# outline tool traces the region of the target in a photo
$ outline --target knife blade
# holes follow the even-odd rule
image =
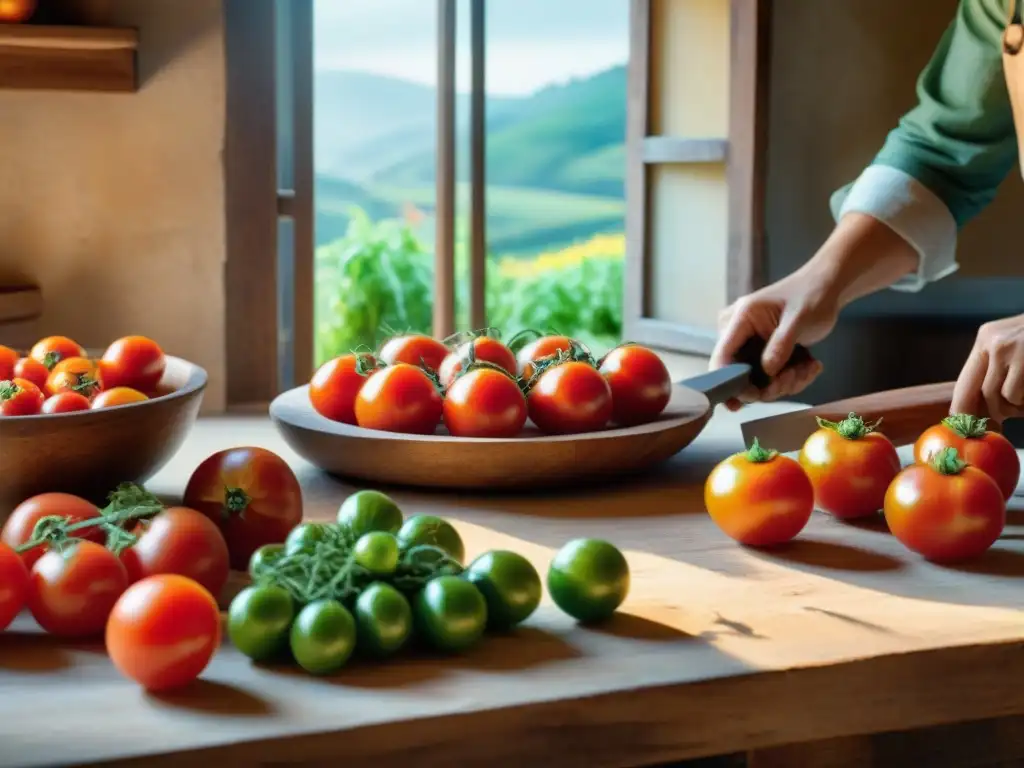
[[[851,413],[856,413],[869,423],[882,419],[878,429],[896,445],[912,444],[922,432],[948,415],[955,382],[944,382],[885,391],[846,399],[772,416],[745,421],[740,425],[745,445],[749,445],[756,437],[764,447],[782,452],[799,450],[808,437],[818,428],[817,418],[833,421],[843,420]]]

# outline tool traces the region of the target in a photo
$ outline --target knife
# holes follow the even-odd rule
[[[878,429],[896,445],[913,444],[923,431],[948,416],[955,382],[944,382],[897,389],[850,398],[773,416],[750,420],[742,423],[741,428],[745,446],[756,437],[764,447],[785,453],[800,449],[808,437],[819,428],[816,419],[821,418],[831,421],[840,421],[853,412],[869,423],[882,419]]]

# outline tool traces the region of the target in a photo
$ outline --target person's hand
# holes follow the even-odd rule
[[[840,305],[827,284],[813,279],[805,273],[798,273],[744,297],[722,311],[719,318],[719,340],[711,356],[710,368],[715,369],[730,364],[743,344],[753,337],[759,337],[767,341],[762,357],[762,367],[773,380],[764,390],[751,386],[737,399],[725,404],[732,410],[738,409],[744,402],[769,401],[792,395],[804,389],[821,373],[822,365],[818,360],[810,360],[783,370],[797,344],[809,345],[824,339],[835,326]]]
[[[981,325],[975,344],[956,382],[951,407],[951,413],[963,413],[988,417],[1001,424],[1005,419],[1024,415],[1024,314]]]

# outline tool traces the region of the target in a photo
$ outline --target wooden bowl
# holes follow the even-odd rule
[[[520,437],[508,439],[454,438],[441,427],[434,435],[420,436],[369,430],[328,420],[311,408],[306,385],[280,395],[271,403],[270,416],[289,446],[312,464],[331,474],[372,483],[455,489],[503,489],[551,487],[647,469],[671,457],[692,441],[711,415],[708,396],[687,386],[675,385],[669,405],[659,420],[645,425],[567,436],[544,435],[530,424]]]
[[[203,369],[179,358],[168,357],[166,371],[158,389],[162,394],[147,401],[97,410],[63,414],[0,418],[0,523],[24,499],[42,492],[60,491],[83,496],[99,503],[122,481],[144,482],[161,468],[179,449],[196,420],[208,376]]]

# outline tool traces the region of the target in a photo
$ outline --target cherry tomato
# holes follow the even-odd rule
[[[184,506],[200,511],[219,526],[227,543],[232,569],[245,571],[252,555],[262,545],[283,543],[291,530],[301,522],[303,513],[302,492],[295,474],[286,462],[274,453],[258,447],[240,447],[218,452],[204,460],[191,475],[184,494]]]
[[[612,392],[605,378],[592,366],[583,362],[571,361],[554,366],[543,372],[529,391],[527,398],[530,418],[542,431],[551,434],[570,434],[596,431],[606,426],[613,412]]]
[[[206,668],[221,642],[221,618],[217,603],[211,594],[197,582],[177,574],[164,574],[145,578],[128,588],[112,608],[105,632],[106,648],[115,667],[125,676],[151,691],[163,691],[181,687],[194,681]]]
[[[90,399],[101,390],[100,382],[89,374],[69,371],[58,372],[54,371],[49,376],[46,383],[45,391],[49,396],[66,392],[76,392]]]
[[[575,341],[569,337],[560,335],[550,335],[539,338],[522,348],[517,355],[517,362],[520,376],[527,380],[532,377],[534,371],[532,363],[538,360],[556,355],[561,352],[569,352]],[[588,351],[585,345],[577,341],[576,345],[585,352]]]
[[[468,580],[453,575],[442,575],[432,579],[415,595],[412,606],[414,621],[418,634],[438,651],[460,652],[476,644],[483,636],[487,622],[487,603],[479,589]]]
[[[398,565],[400,554],[398,541],[393,534],[380,531],[374,531],[362,535],[355,544],[352,551],[353,561],[374,576],[381,577],[389,576],[394,573]]]
[[[91,402],[83,395],[77,392],[66,391],[52,396],[46,399],[43,404],[41,411],[44,414],[53,414],[68,413],[89,410],[91,407]]]
[[[517,553],[501,550],[493,550],[485,553],[472,562],[463,575],[481,591],[487,604],[487,625],[491,630],[505,631],[526,620],[539,606],[542,596],[542,584],[538,572],[528,560]],[[619,586],[619,590],[624,597],[625,592]],[[628,585],[628,568],[625,579]]]
[[[42,519],[48,517],[66,518],[72,524],[99,517],[100,511],[95,505],[79,497],[62,493],[45,493],[27,499],[15,508],[0,531],[0,541],[15,549],[31,541],[37,523]],[[106,539],[106,534],[97,526],[79,530],[74,535],[102,544]],[[20,554],[29,569],[47,551],[46,545],[40,545]]]
[[[14,379],[14,368],[20,357],[17,352],[9,347],[0,345],[0,381]]]
[[[671,399],[672,385],[669,373],[664,363],[656,353],[645,347],[633,344],[626,344],[618,347],[609,352],[602,361],[599,368],[611,388],[613,401],[612,420],[617,424],[629,426],[653,421],[663,412]]]
[[[438,376],[442,384],[446,389],[451,386],[457,374],[463,367],[464,360],[468,358],[471,347],[474,360],[489,363],[497,366],[515,376],[518,370],[516,358],[509,348],[497,339],[487,336],[482,336],[466,342],[445,357],[438,372]]]
[[[316,371],[309,385],[309,395],[311,404],[316,411],[326,418],[348,424],[356,425],[355,406],[356,398],[375,362],[373,356],[348,354],[333,359],[324,364]],[[364,369],[367,373],[361,373],[359,369],[361,357]]]
[[[412,516],[402,524],[397,534],[400,547],[404,552],[417,546],[430,546],[438,548],[444,551],[451,557],[462,564],[465,557],[465,547],[460,535],[452,524],[441,518],[431,515],[420,514]]]
[[[418,367],[425,366],[434,373],[438,371],[444,359],[449,353],[449,349],[442,342],[422,334],[410,334],[395,337],[387,341],[380,350],[379,359],[388,366],[403,363]]]
[[[984,472],[994,479],[1007,500],[1013,496],[1021,473],[1020,461],[1015,448],[1009,440],[999,433],[987,430],[987,419],[978,418],[965,414],[955,414],[925,431],[916,442],[914,448],[915,462],[928,463],[938,451],[950,447],[955,448],[959,456],[970,465]]]
[[[289,633],[296,614],[296,605],[289,592],[282,587],[271,584],[261,584],[247,587],[232,600],[228,614],[228,634],[231,641],[239,651],[255,661],[267,661],[283,657],[289,646]]]
[[[42,408],[44,397],[41,390],[32,382],[20,378],[16,378],[12,380],[0,382],[0,416],[28,416],[40,414]]]
[[[518,435],[526,422],[527,414],[526,400],[517,382],[505,371],[482,367],[469,370],[465,375],[458,376],[446,394],[443,405],[444,422],[451,434],[458,437],[491,438],[506,438]]]
[[[996,481],[984,472],[968,465],[960,457],[954,447],[940,449],[928,463],[914,464],[903,470],[890,485],[884,501],[885,518],[892,534],[908,548],[929,560],[940,562],[953,562],[973,558],[985,552],[1000,537],[1006,522],[1005,498]]]
[[[44,365],[48,370],[52,370],[57,363],[64,359],[87,356],[85,350],[76,342],[69,338],[62,336],[51,336],[41,340],[34,345],[28,354],[30,358]]]
[[[341,603],[330,599],[323,599],[308,604],[298,613],[290,629],[289,644],[294,659],[304,670],[315,675],[331,674],[345,665],[356,648],[357,631],[354,617]]]
[[[358,425],[363,428],[411,434],[433,434],[440,420],[443,409],[442,399],[434,383],[422,369],[407,363],[398,363],[375,372],[367,379],[356,398],[355,412]]]
[[[200,512],[184,507],[172,507],[161,512],[152,520],[138,523],[133,533],[139,537],[136,543],[122,553],[121,557],[132,583],[150,576],[164,574],[177,574],[194,580],[214,595],[219,595],[227,581],[229,572],[229,552],[224,538],[216,524]]]
[[[356,539],[370,532],[382,532],[397,534],[402,527],[404,518],[400,509],[393,499],[379,491],[367,489],[351,494],[341,504],[336,517],[337,523],[347,529]],[[322,533],[313,538],[322,538]]]
[[[50,373],[67,372],[88,374],[93,378],[98,380],[100,375],[98,363],[86,357],[73,357],[59,360]]]
[[[160,346],[150,339],[142,336],[128,336],[116,341],[108,347],[98,364],[104,385],[109,388],[126,387],[149,393],[156,389],[166,369],[166,358]]]
[[[44,364],[32,358],[20,358],[15,365],[14,372],[14,378],[27,380],[33,384],[42,391],[45,391],[45,385],[50,373]]]
[[[548,591],[556,604],[566,613],[581,622],[588,623],[599,622],[610,618],[627,596],[631,580],[628,564],[621,551],[608,542],[597,539],[577,539],[567,543],[552,559],[547,576]]]
[[[766,547],[781,544],[793,539],[809,522],[814,506],[814,488],[807,474],[797,461],[761,447],[756,438],[749,450],[735,454],[721,462],[712,470],[705,484],[705,504],[711,518],[727,535],[747,546]]]
[[[92,409],[98,409],[126,405],[145,401],[149,399],[148,396],[137,390],[126,387],[114,387],[114,388],[103,390],[92,399]]]
[[[887,488],[899,472],[901,465],[896,449],[884,435],[874,430],[877,425],[866,424],[860,417],[851,413],[847,419],[834,423],[819,419],[820,428],[807,439],[799,455],[799,461],[814,486],[816,506],[842,520],[876,515],[882,508]]]
[[[413,621],[412,610],[406,597],[391,585],[381,582],[374,582],[361,592],[355,603],[353,613],[356,625],[357,649],[362,653],[375,658],[389,657],[399,651],[409,639],[413,630]]]
[[[52,634],[65,637],[80,637],[96,635],[102,632],[113,607],[128,586],[128,576],[124,566],[115,554],[101,545],[90,541],[82,540],[65,545],[63,551],[52,549],[39,558],[31,570],[28,606],[33,616],[42,628]]]
[[[0,631],[6,629],[25,606],[27,602],[30,580],[29,571],[23,560],[10,546],[0,543]]]

